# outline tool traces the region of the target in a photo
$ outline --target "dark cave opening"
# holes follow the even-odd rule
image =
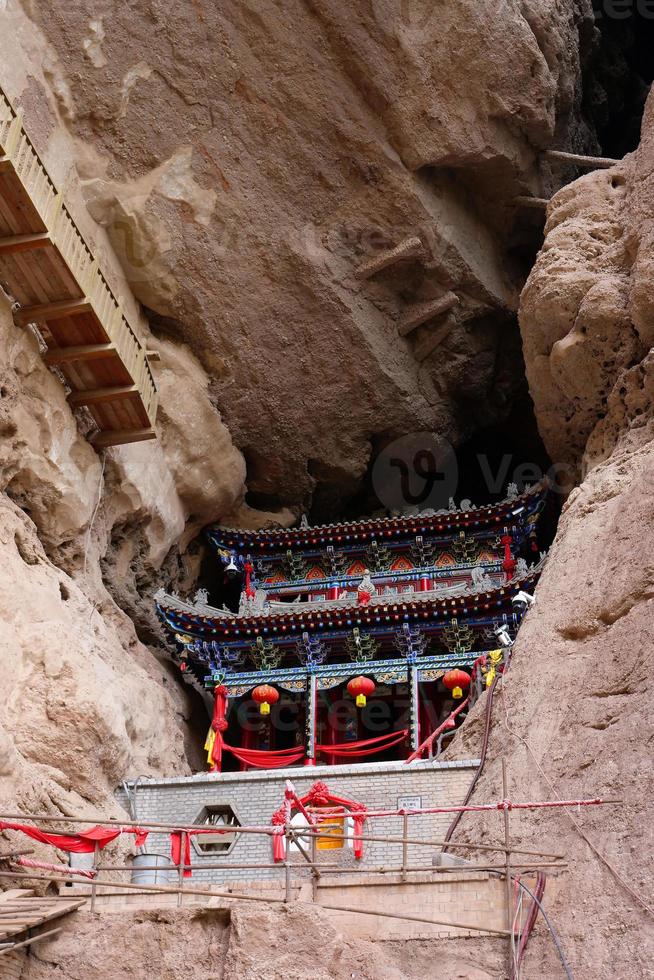
[[[552,465],[539,433],[533,404],[529,391],[517,318],[512,317],[498,323],[494,338],[494,365],[483,386],[466,383],[469,371],[450,395],[449,407],[459,426],[460,437],[450,444],[439,435],[428,432],[400,433],[388,430],[371,436],[372,452],[366,475],[357,483],[340,480],[317,479],[308,518],[312,525],[377,516],[388,516],[395,512],[447,508],[452,498],[457,505],[469,500],[474,507],[493,504],[505,499],[509,484],[516,484],[519,492],[543,478]],[[320,470],[314,467],[314,475],[318,478]]]
[[[619,159],[637,147],[644,108],[650,85],[654,80],[654,2],[650,0],[593,0],[597,33],[595,45],[591,45],[584,68],[584,114],[596,131],[603,155]]]

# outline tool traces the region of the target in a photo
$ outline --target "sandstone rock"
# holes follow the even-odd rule
[[[567,465],[572,476],[608,457],[620,438],[625,438],[630,428],[645,425],[652,411],[649,353],[654,335],[654,307],[649,286],[652,267],[652,219],[654,156],[654,101],[650,97],[643,127],[643,140],[639,150],[610,171],[595,171],[556,194],[549,207],[545,244],[523,292],[520,313],[527,373],[541,433],[553,460]]]
[[[88,524],[97,496],[101,465],[96,454],[82,435],[66,401],[65,390],[59,379],[45,368],[36,339],[30,332],[17,330],[12,321],[9,301],[0,296],[0,449],[0,491],[7,493],[28,511],[39,528],[44,545],[54,550],[79,536]]]
[[[164,976],[181,980],[213,980],[217,977],[257,980],[264,974],[284,975],[289,980],[359,980],[421,980],[431,972],[435,953],[445,975],[467,980],[492,980],[500,960],[495,942],[468,940],[464,945],[448,943],[446,950],[429,941],[411,944],[375,943],[351,937],[335,928],[327,912],[297,903],[288,908],[251,906],[233,902],[231,911],[225,908],[104,911],[98,916],[78,912],[65,923],[61,935],[52,940],[37,944],[24,967],[23,980],[46,980],[59,974],[77,980],[93,976],[112,978]]]
[[[651,830],[646,814],[653,789],[647,730],[653,694],[649,658],[654,635],[654,567],[651,560],[651,515],[654,504],[654,428],[651,339],[654,320],[643,278],[652,262],[648,218],[654,207],[651,177],[654,101],[651,95],[640,150],[615,170],[589,175],[557,195],[550,206],[546,242],[523,294],[521,321],[530,383],[543,436],[555,457],[587,470],[584,481],[568,496],[535,603],[521,628],[508,673],[496,694],[487,763],[470,802],[502,798],[500,756],[507,760],[510,798],[525,800],[600,798],[619,801],[607,806],[530,813],[512,818],[512,838],[520,845],[566,855],[570,870],[547,885],[545,902],[575,977],[649,977],[654,950],[646,884],[652,877]],[[478,752],[485,702],[474,709],[447,754],[465,759]],[[553,944],[543,930],[533,933],[527,959],[548,977],[561,971]],[[473,842],[499,832],[497,818],[465,815],[456,836]]]
[[[570,869],[546,884],[545,903],[575,976],[607,980],[616,977],[648,978],[654,947],[649,916],[627,887],[649,900],[644,884],[652,877],[652,830],[646,814],[654,790],[646,731],[653,695],[649,657],[654,635],[654,568],[650,559],[654,469],[651,434],[640,429],[640,446],[633,444],[596,465],[568,501],[546,569],[536,593],[537,602],[522,625],[509,672],[495,698],[488,761],[471,803],[502,799],[500,758],[506,759],[511,799],[528,800],[603,798],[622,801],[615,805],[515,815],[510,820],[516,845],[565,855]],[[536,963],[544,976],[557,976],[561,968],[552,941],[544,929],[537,929],[529,943],[525,969]],[[485,703],[476,706],[447,754],[468,759],[479,751]],[[454,839],[497,839],[501,831],[498,817],[466,814]],[[585,836],[603,857],[594,853]]]
[[[106,592],[102,602],[91,603],[72,579],[49,561],[38,539],[35,524],[3,495],[0,499],[0,630],[4,639],[0,651],[3,697],[0,713],[2,771],[0,797],[5,806],[18,804],[33,812],[65,806],[70,813],[92,805],[108,805],[116,785],[130,772],[186,772],[181,721],[191,713],[182,690],[173,682],[168,669],[157,662],[137,640],[130,620],[114,606],[109,623],[105,615],[112,602]]]
[[[200,764],[195,738],[185,747],[186,727],[196,703],[173,678],[172,668],[138,641],[133,624],[111,598],[105,586],[150,636],[157,637],[151,595],[165,562],[181,552],[200,526],[235,508],[243,496],[244,464],[207,394],[207,378],[193,357],[178,344],[162,341],[159,368],[162,399],[159,440],[153,444],[119,447],[97,456],[70,410],[61,380],[44,365],[36,337],[13,326],[8,300],[0,298],[0,572],[0,666],[4,695],[0,715],[0,800],[12,809],[18,804],[30,811],[61,809],[71,813],[91,805],[114,810],[113,791],[123,778],[132,772],[187,772],[189,759]]]
[[[156,334],[187,340],[211,378],[211,393],[248,465],[248,484],[271,508],[308,508],[313,491],[336,507],[359,488],[379,439],[432,428],[456,444],[505,415],[513,391],[498,392],[500,377],[519,380],[520,361],[509,354],[520,275],[507,260],[514,212],[509,199],[541,180],[537,153],[555,140],[563,143],[579,120],[579,38],[590,26],[591,3],[564,2],[545,9],[537,3],[475,4],[460,0],[441,7],[376,0],[357,14],[333,0],[315,0],[281,16],[275,3],[256,6],[128,9],[114,2],[84,8],[37,0],[28,9],[44,38],[61,121],[73,136],[88,204],[124,264],[127,278],[149,309]],[[440,332],[438,319],[402,339],[396,330],[409,307],[437,299],[449,289],[462,301],[451,330]],[[361,262],[417,233],[425,239],[425,255],[362,284],[351,275]],[[470,403],[484,406],[478,420],[470,417]]]

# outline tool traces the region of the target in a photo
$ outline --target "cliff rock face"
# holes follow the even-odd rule
[[[148,596],[165,560],[177,553],[185,533],[233,508],[242,490],[245,466],[206,396],[206,377],[190,353],[169,342],[161,343],[160,385],[163,405],[160,416],[161,440],[150,445],[125,447],[106,453],[102,462],[81,435],[58,379],[44,366],[35,337],[13,326],[8,302],[0,298],[0,345],[3,352],[0,380],[0,670],[4,683],[0,712],[0,800],[35,811],[57,807],[72,813],[85,801],[106,805],[120,780],[132,772],[185,772],[195,753],[183,743],[192,707],[167,665],[139,642],[126,608],[144,629],[153,617]]]
[[[191,541],[203,524],[224,517],[253,527],[274,516],[287,523],[315,487],[352,491],[365,471],[373,446],[392,434],[430,426],[455,441],[508,411],[520,357],[514,324],[520,272],[506,257],[517,232],[504,207],[509,197],[539,180],[538,151],[579,128],[579,38],[587,33],[590,4],[561,3],[546,13],[537,4],[472,5],[459,0],[435,16],[430,4],[396,5],[376,0],[359,17],[335,2],[242,4],[181,6],[32,2],[0,4],[0,84],[24,111],[28,130],[124,306],[138,319],[137,296],[151,312],[141,334],[161,356],[154,368],[161,395],[157,441],[94,454],[69,408],[59,381],[42,363],[35,338],[13,326],[8,302],[0,296],[0,490],[2,495],[2,624],[12,639],[2,647],[9,694],[0,711],[3,751],[2,798],[32,808],[106,802],[126,773],[183,771],[188,762],[183,743],[193,705],[163,664],[150,597],[156,582],[192,589],[200,559]],[[409,237],[420,240],[409,261],[369,279],[355,278],[356,267]],[[449,290],[460,300],[453,311],[401,338],[401,319]],[[243,504],[247,464],[248,485],[278,514],[259,513]]]
[[[435,954],[443,975],[468,980],[492,980],[502,957],[499,949],[490,969],[478,962],[479,942],[437,944],[429,941],[406,943],[377,943],[351,938],[337,930],[326,911],[299,904],[289,907],[247,907],[235,902],[236,908],[170,909],[118,912],[107,910],[95,916],[81,912],[65,923],[61,935],[35,946],[22,971],[20,980],[45,980],[64,975],[70,980],[85,980],[89,977],[173,977],[177,980],[216,980],[219,976],[236,980],[256,980],[264,974],[284,976],[291,980],[396,980],[421,980],[432,972]],[[498,947],[498,941],[486,940],[486,945]]]
[[[210,397],[208,377],[189,349],[178,340],[151,338],[106,234],[87,213],[80,191],[74,140],[67,128],[70,116],[66,84],[56,69],[48,43],[18,5],[0,8],[0,83],[11,98],[20,99],[31,135],[124,307],[141,326],[141,337],[161,355],[154,368],[161,397],[157,442],[116,448],[98,456],[84,437],[85,419],[73,416],[60,380],[44,364],[35,335],[14,326],[8,296],[0,292],[0,663],[3,696],[0,708],[0,802],[3,808],[74,813],[86,807],[113,807],[113,791],[123,778],[134,772],[186,772],[199,762],[198,740],[188,734],[196,702],[179,684],[158,646],[151,596],[161,577],[183,589],[193,587],[198,559],[185,549],[200,527],[241,506],[246,467]],[[138,642],[136,628],[154,647]]]
[[[553,460],[568,465],[571,476],[610,456],[617,444],[647,424],[651,416],[651,366],[649,352],[654,342],[654,302],[651,289],[653,254],[652,184],[654,169],[654,106],[650,98],[645,118],[642,142],[638,150],[613,169],[591,173],[558,193],[549,205],[545,245],[523,292],[520,314],[528,379],[537,412],[539,428]]]
[[[199,560],[187,547],[203,523],[228,516],[249,527],[271,518],[244,504],[245,483],[286,522],[321,488],[351,492],[384,438],[419,428],[434,429],[455,443],[508,411],[517,379],[515,316],[523,271],[513,256],[529,229],[507,204],[517,192],[547,191],[549,177],[537,153],[555,142],[591,145],[579,114],[579,52],[589,34],[591,1],[485,3],[372,0],[358,11],[334,0],[178,5],[13,0],[0,6],[0,82],[25,111],[36,144],[106,266],[112,285],[135,315],[134,295],[149,308],[141,333],[162,357],[154,366],[161,393],[157,443],[113,449],[100,459],[90,448],[57,380],[42,363],[35,338],[13,326],[9,302],[0,296],[0,666],[0,805],[69,813],[93,804],[109,808],[114,787],[127,775],[186,772],[193,764],[192,701],[164,664],[148,597],[157,579],[191,589]],[[646,736],[654,570],[649,554],[652,501],[652,375],[654,228],[654,105],[650,102],[642,147],[614,170],[589,175],[556,195],[548,211],[545,245],[523,293],[520,316],[528,378],[543,439],[570,482],[586,477],[567,499],[554,549],[497,700],[488,763],[475,799],[500,797],[500,755],[507,757],[512,794],[521,799],[604,795],[624,802],[608,809],[515,818],[514,832],[521,842],[567,853],[571,868],[548,903],[577,976],[646,977],[651,957],[642,895],[652,871],[643,803],[651,794]],[[459,298],[452,311],[400,337],[406,318],[450,290]],[[357,266],[412,238],[406,261],[368,278],[354,275]],[[539,925],[529,955],[547,977],[558,972],[552,943]],[[371,975],[426,975],[427,963],[398,964],[378,950]],[[481,719],[477,708],[452,749],[464,757],[477,753]],[[460,834],[498,836],[497,821],[466,818]],[[229,954],[239,977],[259,974],[245,946]],[[464,966],[470,977],[497,975],[496,948],[486,963]],[[329,934],[333,976],[350,975],[335,959],[340,940]],[[158,952],[161,969],[177,956],[175,937]],[[61,970],[75,957],[62,936]]]
[[[515,0],[505,4],[374,0],[354,10],[336,0],[178,5],[67,4],[52,0],[32,0],[23,7],[44,32],[60,117],[77,141],[77,166],[90,212],[105,229],[135,294],[149,309],[154,330],[189,342],[210,377],[210,390],[248,464],[248,484],[262,504],[307,506],[314,490],[355,490],[377,445],[388,436],[433,427],[455,443],[507,412],[521,367],[513,323],[522,271],[508,256],[525,229],[515,225],[509,198],[546,180],[536,154],[556,141],[588,141],[579,117],[579,46],[592,29],[590,0],[549,5]],[[352,275],[359,264],[412,237],[420,240],[419,250],[403,263],[366,281]],[[397,333],[406,316],[449,291],[457,294],[459,306],[403,337]]]
[[[519,816],[511,820],[521,845],[567,855],[570,865],[546,903],[576,977],[649,977],[653,953],[651,921],[652,835],[647,813],[654,788],[650,761],[652,685],[650,665],[654,630],[654,565],[651,558],[654,499],[654,362],[651,351],[654,322],[651,288],[654,199],[654,98],[650,96],[639,150],[613,170],[589,175],[557,194],[549,208],[546,242],[523,294],[521,314],[527,369],[543,436],[555,458],[588,471],[583,483],[569,494],[535,604],[521,628],[510,671],[496,698],[488,763],[472,801],[501,798],[500,756],[507,760],[512,799],[601,798],[620,801],[612,806]],[[530,962],[540,962],[543,976],[559,974],[553,941],[541,927],[529,952]],[[455,752],[466,758],[478,742],[482,723],[481,704],[464,728]],[[497,823],[466,816],[459,832],[472,840],[500,830]]]

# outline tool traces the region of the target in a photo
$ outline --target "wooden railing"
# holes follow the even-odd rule
[[[144,347],[106,280],[95,257],[76,224],[23,127],[21,114],[16,112],[0,88],[0,166],[11,167],[19,179],[43,225],[41,231],[62,257],[90,309],[102,326],[138,391],[141,401],[151,425],[155,423],[158,398],[156,386]]]

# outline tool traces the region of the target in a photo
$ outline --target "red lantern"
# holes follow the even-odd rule
[[[264,684],[257,687],[253,690],[252,695],[254,701],[259,704],[259,710],[262,715],[270,715],[270,706],[278,702],[280,696],[278,691],[270,685]]]
[[[372,695],[376,687],[375,683],[370,679],[364,676],[357,676],[349,681],[347,685],[347,690],[352,696],[356,698],[356,703],[357,707],[365,707],[367,700],[367,696]]]
[[[447,689],[452,692],[453,697],[457,699],[463,697],[463,691],[469,687],[470,683],[470,676],[465,672],[459,669],[454,669],[447,672],[442,678],[442,682]]]

